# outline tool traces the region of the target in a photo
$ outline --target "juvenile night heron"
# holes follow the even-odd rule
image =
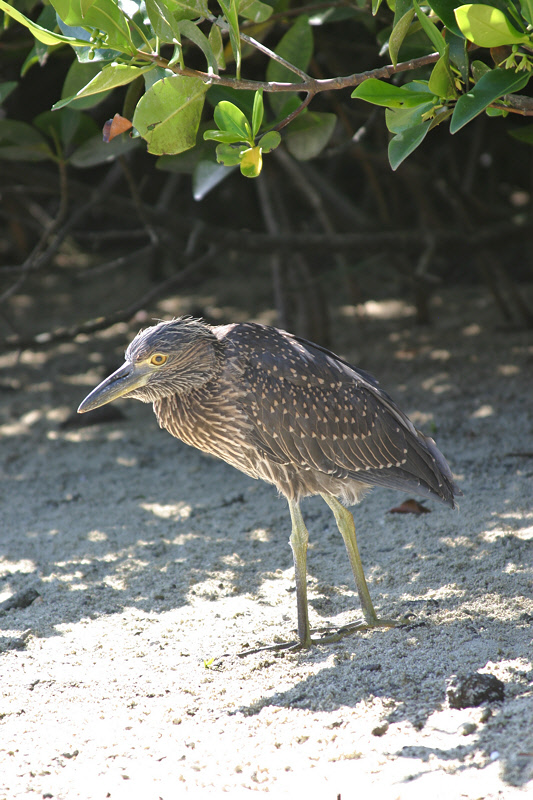
[[[454,508],[454,494],[459,494],[445,459],[431,439],[421,434],[368,373],[361,371],[324,348],[272,327],[246,322],[213,327],[197,319],[183,318],[161,323],[140,332],[127,347],[124,364],[90,393],[77,410],[82,414],[124,396],[152,403],[159,425],[184,442],[225,461],[250,476],[270,482],[287,498],[292,524],[290,540],[295,568],[299,644],[307,648],[312,642],[308,617],[306,566],[308,535],[299,504],[305,496],[320,495],[332,510],[347,549],[365,620],[361,628],[394,626],[393,620],[379,619],[372,604],[358,550],[353,517],[343,504],[355,505],[372,486],[381,486],[436,498]]]

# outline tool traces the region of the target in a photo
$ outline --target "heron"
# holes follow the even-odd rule
[[[82,402],[77,411],[82,414],[124,396],[152,404],[159,425],[179,440],[225,461],[250,476],[274,485],[287,500],[291,519],[290,545],[293,556],[297,604],[297,647],[305,648],[326,638],[312,639],[309,621],[307,594],[307,553],[309,536],[300,507],[303,498],[319,494],[331,509],[348,554],[365,622],[346,627],[365,630],[398,625],[398,620],[380,618],[374,609],[359,553],[353,516],[347,507],[358,503],[371,488],[379,486],[437,499],[454,509],[458,490],[446,461],[433,440],[419,431],[372,376],[323,347],[275,327],[249,322],[213,326],[197,318],[181,317],[150,326],[137,334],[126,350],[124,364],[102,382]]]

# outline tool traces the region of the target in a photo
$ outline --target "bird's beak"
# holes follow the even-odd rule
[[[78,409],[78,413],[84,413],[95,409],[128,394],[147,383],[149,376],[149,370],[141,364],[135,366],[127,362],[102,382],[83,400]]]

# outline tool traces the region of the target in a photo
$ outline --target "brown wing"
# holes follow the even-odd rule
[[[364,483],[435,496],[453,506],[454,487],[449,467],[431,439],[420,433],[371,376],[353,367],[329,351],[274,328],[246,323],[232,326],[225,339],[243,367],[243,384],[248,391],[242,404],[254,426],[254,444],[262,448],[266,456],[279,463],[314,469],[341,479],[352,478]]]

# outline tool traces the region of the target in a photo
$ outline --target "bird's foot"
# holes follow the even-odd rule
[[[336,643],[352,633],[363,633],[378,628],[389,628],[402,627],[412,624],[415,619],[415,614],[408,614],[407,616],[396,619],[383,618],[377,617],[348,624],[334,630],[330,628],[312,630],[313,634],[321,633],[323,635],[315,636],[309,635],[305,641],[296,640],[268,645],[247,649],[236,654],[239,658],[263,652],[296,652],[307,649],[312,646]]]
[[[298,641],[291,641],[289,642],[284,642],[271,645],[267,645],[248,649],[237,653],[237,657],[243,657],[263,652],[280,652],[285,650],[288,651],[297,651],[307,646]]]
[[[327,629],[322,629],[323,635],[317,636],[310,636],[307,641],[290,641],[248,649],[237,653],[240,658],[262,652],[296,652],[307,649],[312,646],[336,643],[352,633],[363,633],[378,628],[404,627],[412,623],[415,618],[414,614],[402,618],[396,619],[381,618],[377,617],[371,621],[363,620],[345,625],[335,630]],[[319,633],[320,629],[312,632]]]
[[[369,620],[364,620],[348,624],[339,628],[336,633],[342,637],[353,632],[364,632],[378,628],[386,628],[403,627],[412,623],[416,616],[411,614],[401,618],[395,619],[375,617]]]
[[[332,631],[331,629],[323,629],[325,634],[318,638],[311,638],[310,644],[326,644],[338,642],[346,636],[355,633],[363,633],[378,628],[382,628],[386,629],[396,627],[403,627],[412,623],[415,615],[411,615],[407,617],[396,619],[381,618],[377,617],[370,620],[362,620],[342,626]]]

